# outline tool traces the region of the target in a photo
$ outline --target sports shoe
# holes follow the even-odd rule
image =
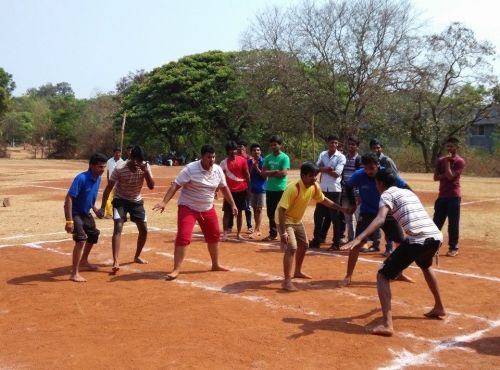
[[[379,252],[380,250],[379,248],[375,247],[374,248],[373,246],[369,248],[365,250],[366,249],[361,249],[361,252],[366,252],[364,253],[373,252]]]
[[[339,245],[332,244],[327,250],[330,251],[339,251],[340,249]]]
[[[253,234],[254,233],[254,229],[251,227],[249,227],[247,231],[247,234]]]
[[[313,239],[309,241],[309,248],[320,248],[320,243]]]
[[[456,249],[450,249],[446,254],[446,256],[453,257],[457,256],[458,254],[458,250]]]
[[[384,257],[389,257],[391,255],[392,251],[390,250],[386,250],[383,254]]]

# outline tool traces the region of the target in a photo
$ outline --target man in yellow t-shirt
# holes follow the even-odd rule
[[[293,261],[297,253],[294,278],[301,278],[310,279],[310,276],[302,272],[302,265],[308,245],[308,240],[302,220],[307,207],[311,199],[327,207],[342,211],[341,206],[333,202],[324,196],[317,182],[317,176],[319,172],[318,166],[312,162],[306,162],[301,165],[300,174],[301,179],[295,182],[290,183],[285,190],[278,204],[276,212],[276,218],[279,223],[278,228],[280,235],[280,242],[281,248],[284,252],[283,266],[284,268],[284,280],[282,286],[284,290],[291,291],[298,290],[292,282],[292,277],[291,273]]]

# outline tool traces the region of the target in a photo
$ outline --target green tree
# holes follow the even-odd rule
[[[490,43],[478,41],[475,37],[473,31],[458,23],[453,23],[440,34],[432,35],[424,38],[422,59],[416,60],[413,69],[413,77],[403,92],[404,98],[399,100],[402,108],[398,117],[398,123],[403,123],[411,140],[421,148],[426,171],[431,171],[434,162],[440,154],[448,138],[452,136],[461,136],[468,132],[472,124],[484,118],[488,114],[492,93],[482,84],[495,84],[495,78],[490,74],[491,68],[489,61],[494,54],[494,50]]]
[[[16,86],[11,74],[7,73],[4,69],[0,67],[0,117],[7,111],[9,107],[9,103],[12,91],[14,90]]]
[[[127,134],[130,141],[143,143],[147,147],[160,150],[157,146],[165,141],[169,150],[184,151],[198,150],[201,143],[206,142],[221,143],[228,137],[239,134],[247,123],[243,120],[239,120],[238,115],[244,114],[236,109],[237,103],[242,101],[245,93],[236,83],[236,75],[233,63],[237,54],[217,51],[211,51],[205,53],[187,56],[179,60],[155,69],[146,75],[143,82],[133,84],[124,94],[122,104],[122,112],[127,112]],[[163,145],[162,152],[167,149]]]

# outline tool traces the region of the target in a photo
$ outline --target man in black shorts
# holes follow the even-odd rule
[[[75,244],[73,252],[72,269],[70,280],[77,282],[83,282],[87,281],[79,273],[80,266],[92,270],[96,270],[97,266],[91,265],[88,261],[88,257],[93,245],[97,243],[100,231],[96,228],[95,222],[90,212],[91,208],[99,218],[103,218],[103,213],[100,213],[94,205],[97,197],[102,175],[106,168],[107,159],[103,154],[97,153],[90,158],[88,170],[76,176],[65,198],[64,209],[66,221],[65,229],[68,233],[72,233]]]
[[[108,196],[114,187],[115,191],[113,202],[113,211],[114,227],[112,240],[113,258],[113,272],[117,272],[120,266],[118,262],[121,243],[121,235],[124,223],[127,219],[128,213],[132,222],[136,223],[139,232],[137,242],[136,252],[134,258],[134,262],[142,264],[148,263],[140,255],[147,239],[147,222],[141,191],[145,179],[149,189],[154,189],[154,181],[149,163],[145,161],[145,154],[143,150],[140,146],[135,146],[131,151],[130,157],[127,161],[117,165],[110,178],[103,195],[101,209],[103,213]]]
[[[418,198],[412,191],[396,187],[396,176],[390,171],[380,171],[375,176],[377,189],[381,195],[378,214],[362,233],[361,233],[352,241],[340,248],[344,250],[351,250],[362,243],[371,234],[385,223],[387,215],[391,212],[397,224],[403,228],[408,237],[399,246],[385,261],[377,275],[377,288],[383,314],[383,324],[369,328],[369,332],[376,335],[393,336],[390,281],[395,279],[414,261],[421,269],[435,302],[432,310],[424,314],[428,318],[438,318],[446,314],[440,295],[436,278],[432,269],[432,259],[437,252],[442,242],[442,234],[429,216]]]

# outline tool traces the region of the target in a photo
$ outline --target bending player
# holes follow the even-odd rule
[[[390,281],[396,279],[413,261],[421,268],[428,286],[434,298],[434,308],[423,315],[432,318],[438,318],[446,314],[440,295],[436,278],[432,269],[432,259],[437,252],[442,242],[442,234],[429,216],[418,198],[412,191],[396,187],[396,176],[389,171],[379,171],[375,176],[377,190],[381,195],[378,214],[368,227],[351,242],[340,248],[344,250],[352,250],[362,243],[370,234],[383,225],[388,214],[392,212],[393,217],[404,230],[408,237],[399,246],[385,261],[377,275],[377,289],[383,313],[383,324],[368,329],[370,333],[378,335],[389,336],[393,334]]]

